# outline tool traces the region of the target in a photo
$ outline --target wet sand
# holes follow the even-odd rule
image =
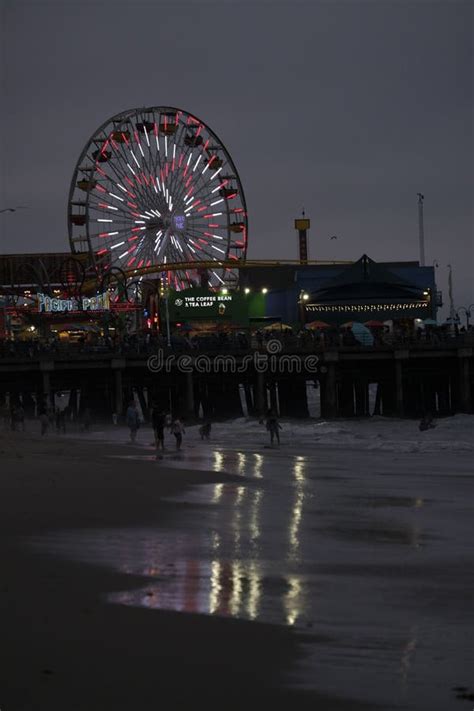
[[[195,484],[231,481],[232,477],[214,473],[166,468],[162,462],[110,459],[106,445],[63,438],[40,439],[19,433],[0,436],[0,551],[2,564],[0,584],[0,624],[2,632],[0,675],[0,708],[4,711],[142,710],[179,707],[184,701],[215,707],[237,707],[263,699],[271,702],[279,699],[286,706],[326,711],[371,708],[350,700],[348,690],[342,690],[340,699],[291,689],[287,685],[296,661],[305,653],[303,641],[294,630],[272,625],[193,614],[134,608],[105,602],[106,593],[143,586],[148,579],[121,574],[98,566],[69,562],[30,550],[25,544],[26,537],[48,531],[80,528],[171,523],[178,508],[187,504],[162,500]],[[131,446],[114,446],[114,454],[130,454]]]

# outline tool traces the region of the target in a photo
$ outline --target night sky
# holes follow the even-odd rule
[[[175,105],[200,117],[220,136],[235,161],[245,190],[249,213],[249,258],[297,258],[293,221],[303,207],[311,220],[310,257],[314,259],[357,259],[364,252],[376,260],[413,260],[418,258],[417,191],[425,194],[426,264],[439,263],[438,280],[447,300],[447,263],[452,263],[456,306],[474,303],[472,100],[473,96],[472,3],[416,1],[378,2],[229,2],[141,2],[27,2],[16,0],[2,3],[2,77],[1,82],[2,166],[0,208],[24,205],[29,209],[0,215],[0,252],[68,250],[66,216],[69,185],[79,153],[98,126],[114,113],[138,106]]]

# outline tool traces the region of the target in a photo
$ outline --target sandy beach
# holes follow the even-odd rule
[[[326,710],[372,708],[347,699],[287,689],[287,680],[297,660],[306,652],[298,632],[281,626],[195,614],[123,606],[105,601],[106,593],[143,586],[147,581],[144,577],[124,575],[104,567],[62,560],[31,549],[24,542],[31,536],[62,529],[77,530],[98,526],[171,525],[178,510],[187,504],[163,499],[195,485],[229,481],[234,477],[209,471],[168,468],[161,462],[109,458],[103,443],[53,437],[42,439],[25,433],[4,433],[0,439],[0,542],[2,569],[0,588],[0,622],[2,633],[0,676],[0,707],[3,711],[146,710],[154,708],[176,708],[189,701],[229,707],[262,698],[283,700],[285,706]],[[130,455],[130,445],[116,445],[115,454]]]

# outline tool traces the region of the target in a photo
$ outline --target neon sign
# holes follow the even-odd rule
[[[65,299],[50,297],[42,293],[37,293],[38,301],[38,311],[41,313],[55,313],[85,311],[93,311],[110,310],[110,300],[109,293],[106,292],[95,296],[87,297],[80,299],[73,298]]]
[[[208,296],[185,296],[184,299],[180,297],[176,299],[174,303],[176,307],[192,308],[213,307],[216,303],[219,305],[223,302],[232,302],[232,295],[210,295]]]

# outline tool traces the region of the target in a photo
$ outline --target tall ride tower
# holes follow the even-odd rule
[[[307,264],[308,260],[308,254],[307,231],[310,227],[310,220],[305,217],[305,213],[303,209],[302,214],[302,218],[295,219],[295,228],[298,232],[299,254],[299,258],[300,264]]]

